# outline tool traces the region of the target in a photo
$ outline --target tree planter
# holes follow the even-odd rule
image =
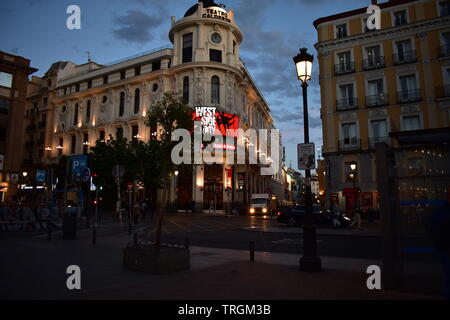
[[[162,245],[158,248],[153,245],[139,245],[135,246],[131,245],[124,249],[123,256],[123,263],[125,268],[136,271],[152,274],[167,274],[174,273],[190,269],[190,256],[189,249],[185,248],[164,246]]]

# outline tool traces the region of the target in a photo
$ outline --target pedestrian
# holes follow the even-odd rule
[[[431,233],[435,247],[439,256],[443,269],[444,273],[445,289],[445,298],[450,301],[450,231],[450,205],[447,200],[446,203],[432,214],[431,223]]]
[[[333,203],[332,208],[333,227],[336,228],[337,228],[341,226],[341,224],[339,220],[340,216],[340,211],[338,206],[336,205],[338,204],[334,204]]]

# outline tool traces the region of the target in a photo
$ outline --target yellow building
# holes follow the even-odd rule
[[[374,147],[377,142],[384,142],[395,148],[398,144],[389,137],[392,132],[423,130],[450,127],[450,1],[428,0],[399,0],[379,3],[381,28],[372,30],[367,27],[367,7],[318,19],[314,23],[318,33],[318,42],[315,46],[319,56],[324,149],[323,153],[327,163],[327,199],[338,201],[341,208],[350,208],[356,199],[360,199],[363,205],[377,207],[378,199]],[[356,165],[356,170],[351,171],[351,164]]]

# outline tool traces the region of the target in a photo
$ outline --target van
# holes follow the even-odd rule
[[[269,194],[253,194],[251,197],[249,210],[249,214],[252,215],[270,215],[271,213],[271,198]]]

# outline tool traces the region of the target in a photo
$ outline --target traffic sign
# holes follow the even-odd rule
[[[299,144],[298,147],[298,166],[299,170],[312,170],[316,168],[315,162],[315,147],[314,143],[309,143],[305,144]]]
[[[131,190],[129,191],[133,190],[134,186],[134,183],[130,182],[128,182],[127,185],[128,190]]]
[[[86,167],[82,170],[81,175],[81,181],[84,182],[89,182],[91,178],[91,173],[89,168],[87,167]]]

